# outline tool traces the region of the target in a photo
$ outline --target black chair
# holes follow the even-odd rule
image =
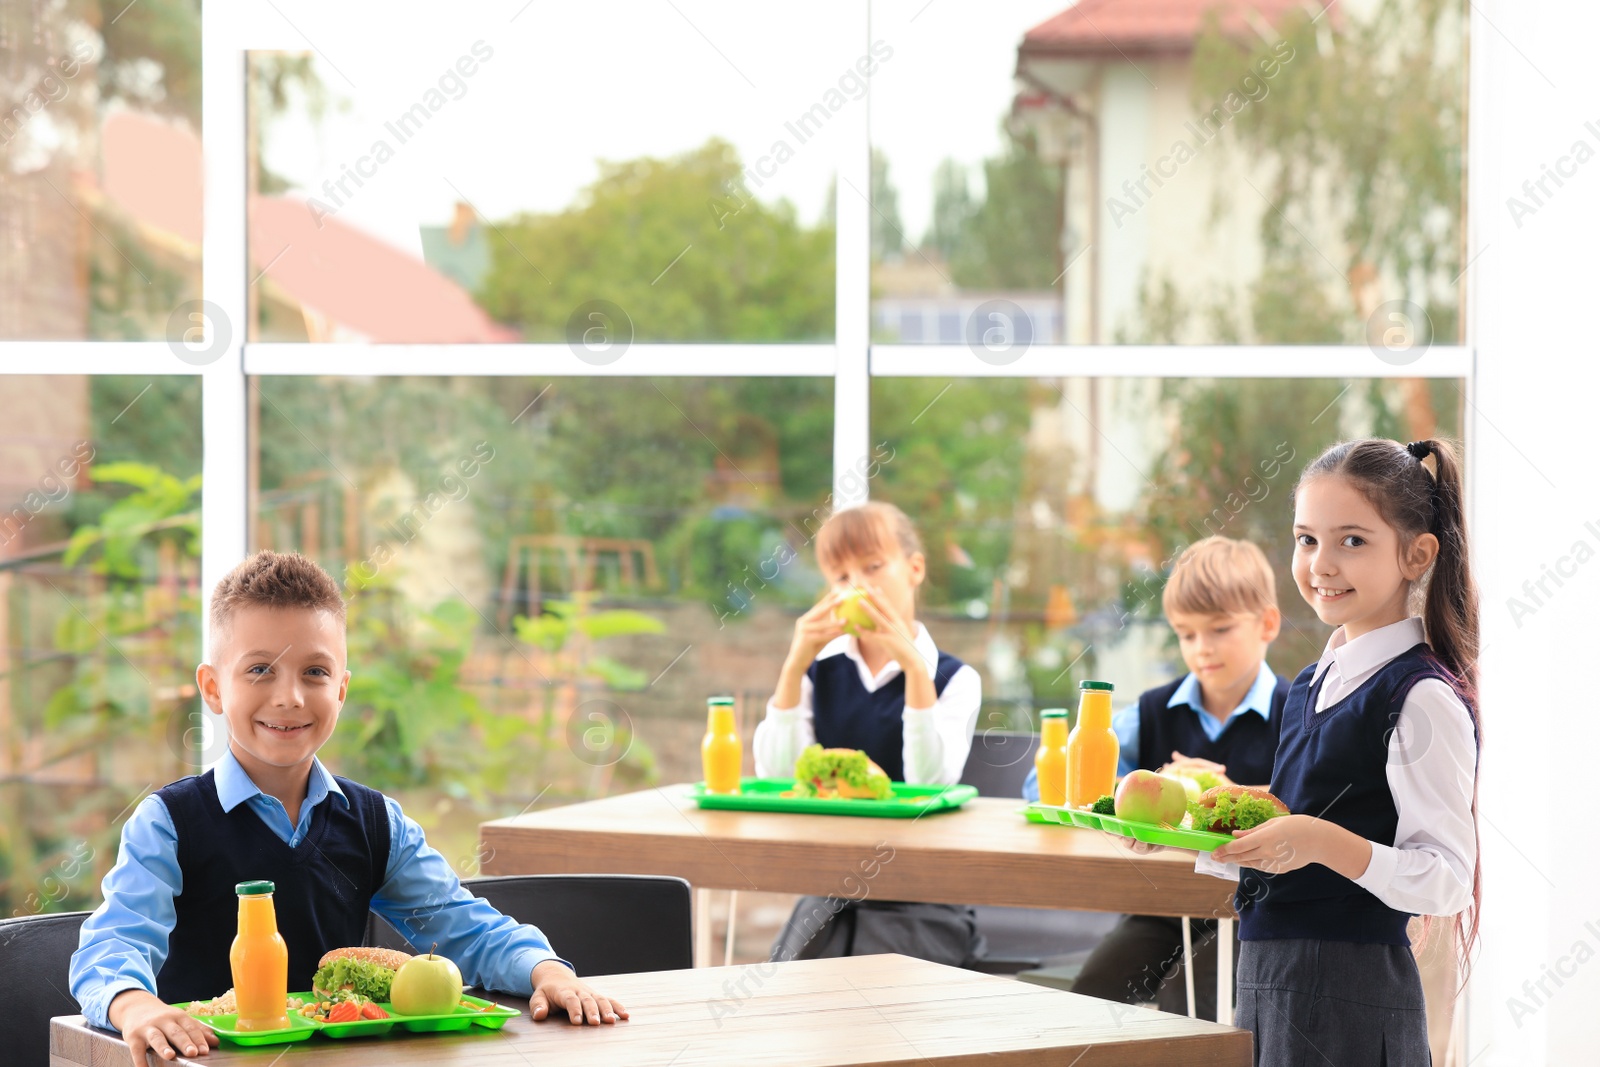
[[[547,936],[558,955],[572,963],[580,977],[692,968],[693,962],[690,886],[684,879],[661,876],[609,875],[541,875],[473,878],[462,881],[468,889],[514,920],[538,926]],[[380,916],[369,915],[368,944],[408,951],[426,950],[428,945],[412,946]]]
[[[993,974],[1012,975],[1041,968],[1070,969],[1086,959],[1088,954],[1121,918],[1117,915],[1087,912],[975,905],[978,931],[985,937],[984,956],[971,965],[971,969]],[[960,782],[976,786],[981,796],[1014,799],[1022,807],[1022,786],[1033,765],[1039,739],[1037,734],[989,730],[976,733]]]
[[[984,730],[974,735],[968,757],[960,779],[961,783],[976,786],[981,796],[1021,799],[1023,782],[1034,765],[1034,757],[1039,741],[1038,734]]]
[[[56,1016],[80,1014],[81,1008],[69,991],[68,977],[71,957],[78,947],[80,929],[90,911],[18,917],[0,921],[0,995],[14,1021],[3,1059],[6,1063],[43,1066],[50,1062],[49,1019]]]

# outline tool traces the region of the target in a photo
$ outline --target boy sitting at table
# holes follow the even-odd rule
[[[260,552],[219,581],[210,605],[211,660],[197,667],[198,688],[208,708],[228,721],[229,749],[213,769],[168,785],[142,800],[123,828],[117,862],[101,884],[105,902],[85,921],[70,968],[69,985],[90,1023],[122,1032],[137,1067],[144,1067],[147,1049],[166,1059],[205,1054],[218,1038],[173,1003],[216,997],[232,986],[229,952],[236,926],[236,883],[264,878],[275,883],[275,908],[288,951],[290,991],[308,990],[319,959],[329,949],[362,945],[370,909],[387,919],[419,951],[436,950],[457,963],[468,983],[529,997],[534,1020],[562,1008],[573,1024],[611,1022],[629,1017],[622,1005],[587,988],[536,927],[516,923],[464,888],[440,853],[426,844],[422,828],[382,793],[331,773],[315,756],[335,728],[351,675],[346,668],[345,605],[337,583],[316,564],[297,554]]]
[[[1115,714],[1112,725],[1120,741],[1119,778],[1137,768],[1162,771],[1179,768],[1224,773],[1238,784],[1264,784],[1270,781],[1289,680],[1276,677],[1264,659],[1281,626],[1274,577],[1264,554],[1251,542],[1212,536],[1188,546],[1175,562],[1163,592],[1163,612],[1177,636],[1187,675],[1143,693],[1137,703]],[[1094,949],[1073,985],[1072,991],[1128,1004],[1155,999],[1163,1010],[1185,1013],[1181,917],[1128,916]],[[1193,932],[1197,1016],[1215,1019],[1217,922],[1204,919]],[[1023,788],[1026,799],[1038,801],[1037,774],[1030,774]]]

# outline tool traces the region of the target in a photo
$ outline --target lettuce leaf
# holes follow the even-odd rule
[[[855,789],[869,791],[875,799],[888,799],[892,793],[890,781],[885,774],[873,770],[867,755],[859,750],[826,750],[819,744],[813,744],[803,751],[795,766],[795,794],[801,796],[818,796],[821,788],[832,788],[836,780],[846,783]]]
[[[1282,813],[1271,802],[1250,794],[1224,794],[1218,796],[1213,809],[1202,808],[1198,803],[1190,803],[1191,820],[1194,827],[1215,832],[1230,832],[1234,830],[1248,830]]]
[[[318,990],[331,993],[350,985],[353,993],[377,1001],[388,1001],[395,974],[393,970],[359,959],[340,958],[332,961],[317,971],[313,978],[313,986]]]

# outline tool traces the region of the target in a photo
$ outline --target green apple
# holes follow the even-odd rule
[[[841,597],[834,610],[834,614],[848,633],[858,634],[864,630],[875,630],[876,626],[861,602],[866,593],[860,589],[853,589]]]
[[[1177,825],[1187,810],[1187,791],[1178,779],[1139,768],[1126,775],[1117,786],[1114,798],[1114,809],[1117,817],[1134,822]]]
[[[396,1014],[411,1016],[453,1014],[460,1003],[463,990],[463,982],[459,971],[454,962],[431,952],[426,956],[416,956],[404,963],[397,972],[392,984],[390,1001]]]
[[[1194,802],[1199,800],[1203,791],[1198,780],[1190,776],[1169,772],[1163,776],[1176,780],[1184,786],[1188,802]]]

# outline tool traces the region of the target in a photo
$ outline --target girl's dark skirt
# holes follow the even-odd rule
[[[1432,1064],[1420,975],[1409,946],[1303,939],[1241,941],[1235,1025],[1254,1032],[1256,1067],[1428,1067]]]

